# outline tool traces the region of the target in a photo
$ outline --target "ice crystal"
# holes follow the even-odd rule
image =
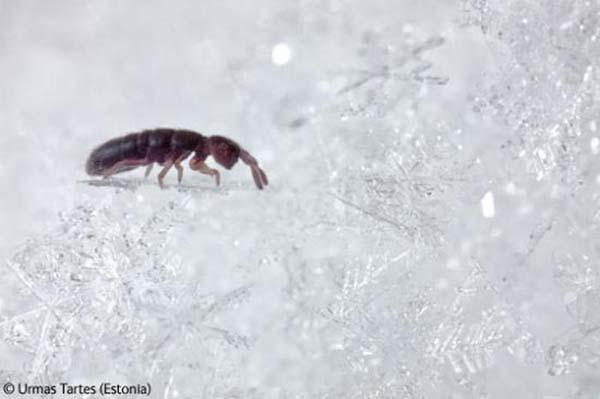
[[[73,376],[73,366],[84,371],[102,358],[112,359],[113,371],[127,376],[144,375],[144,381],[178,377],[206,366],[207,359],[217,355],[215,350],[248,349],[249,342],[244,335],[214,325],[213,321],[224,312],[243,303],[248,296],[250,287],[244,286],[219,294],[204,291],[190,281],[186,282],[182,258],[172,245],[170,235],[188,216],[185,198],[168,204],[146,217],[136,217],[128,212],[113,211],[109,205],[100,206],[90,203],[82,205],[72,212],[63,214],[60,226],[51,234],[28,241],[7,264],[22,285],[22,295],[31,298],[31,307],[27,312],[7,318],[2,322],[3,341],[32,354],[28,378],[33,383],[63,381],[66,375]],[[173,358],[169,355],[174,347],[194,346],[185,358]],[[85,359],[80,356],[89,352],[97,354],[97,359]],[[201,348],[191,342],[203,343]]]

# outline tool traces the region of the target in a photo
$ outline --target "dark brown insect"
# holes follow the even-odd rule
[[[207,166],[205,162],[208,156],[212,155],[216,162],[229,170],[233,167],[239,158],[250,167],[254,181],[260,190],[268,184],[267,176],[258,165],[256,159],[232,140],[221,136],[205,136],[193,131],[180,129],[159,128],[130,134],[109,140],[93,150],[87,160],[86,165],[86,172],[90,175],[101,176],[107,178],[115,174],[134,169],[140,166],[148,166],[144,176],[148,176],[155,162],[164,167],[158,174],[159,187],[164,188],[163,179],[172,166],[176,168],[178,175],[178,182],[182,181],[183,169],[180,163],[194,153],[189,163],[190,168],[201,173],[215,177],[216,185],[220,185],[220,175],[218,171]]]

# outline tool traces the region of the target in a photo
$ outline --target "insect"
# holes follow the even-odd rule
[[[206,136],[190,130],[163,128],[156,128],[126,135],[112,139],[102,144],[93,150],[86,161],[86,172],[93,176],[101,176],[106,179],[116,174],[134,169],[141,166],[146,166],[145,177],[148,177],[154,164],[157,163],[163,167],[158,176],[158,184],[164,189],[164,178],[171,168],[176,167],[178,182],[181,183],[183,176],[183,168],[180,164],[193,153],[193,157],[189,160],[189,167],[193,170],[214,177],[217,186],[220,186],[220,175],[218,170],[211,168],[204,163],[210,154],[217,163],[229,170],[235,165],[239,158],[250,167],[255,184],[260,190],[269,183],[264,171],[258,166],[258,162],[244,149],[231,139],[219,135]]]

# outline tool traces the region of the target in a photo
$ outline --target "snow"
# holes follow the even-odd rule
[[[481,202],[481,209],[482,213],[485,218],[493,218],[495,215],[495,207],[494,196],[492,192],[488,191],[484,195],[481,199],[480,204]]]
[[[272,62],[276,65],[284,65],[290,61],[291,57],[291,50],[289,46],[285,43],[278,43],[273,47],[272,52],[271,59],[272,57]]]
[[[600,279],[599,256],[600,196],[597,121],[599,107],[600,5],[583,1],[543,2],[539,0],[373,1],[276,1],[66,2],[1,2],[0,71],[5,78],[0,96],[0,182],[4,189],[0,207],[0,380],[36,384],[150,383],[156,398],[398,398],[596,397],[600,389]],[[89,181],[82,167],[91,148],[119,134],[160,126],[182,127],[234,138],[256,158],[271,180],[267,190],[258,191],[245,164],[221,173],[222,186],[186,167],[182,185],[169,173],[164,191],[156,184],[156,169],[147,181],[137,169],[110,181]]]

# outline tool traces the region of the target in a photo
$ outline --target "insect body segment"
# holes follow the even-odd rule
[[[163,167],[158,176],[159,186],[164,187],[163,179],[173,166],[176,170],[179,183],[183,178],[183,168],[181,163],[193,153],[189,163],[191,169],[207,175],[214,176],[216,184],[220,185],[220,175],[218,171],[207,166],[205,162],[208,156],[212,155],[215,161],[227,169],[231,169],[240,157],[250,167],[256,186],[261,189],[268,184],[266,175],[252,156],[232,140],[222,136],[211,136],[207,137],[191,130],[159,128],[130,134],[112,139],[104,143],[92,151],[86,163],[86,172],[90,175],[102,176],[108,178],[115,174],[131,170],[141,166],[147,166],[146,177],[150,174],[153,164],[157,163]]]

